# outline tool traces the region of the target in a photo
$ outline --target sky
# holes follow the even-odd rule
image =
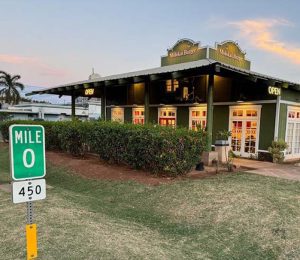
[[[215,46],[215,43],[230,40],[236,41],[247,54],[246,58],[251,61],[251,70],[261,73],[300,83],[300,0],[254,0],[250,1],[232,0],[215,1],[187,0],[183,1],[173,0],[97,0],[0,0],[0,8],[1,12],[0,21],[1,26],[0,55],[0,69],[13,74],[21,74],[21,82],[33,89],[45,88],[87,79],[93,67],[97,73],[103,76],[156,67],[160,66],[160,57],[181,38],[189,38],[195,41],[199,41],[201,46]]]

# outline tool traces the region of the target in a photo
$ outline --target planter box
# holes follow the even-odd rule
[[[229,146],[229,141],[227,140],[216,140],[215,142],[215,146]]]

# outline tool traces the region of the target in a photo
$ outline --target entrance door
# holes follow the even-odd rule
[[[260,106],[252,106],[246,107],[230,107],[230,114],[231,115],[230,122],[230,130],[232,134],[231,137],[231,147],[233,152],[237,155],[245,157],[249,157],[257,153],[258,145],[258,128],[260,117]]]
[[[286,157],[289,158],[299,158],[300,156],[300,108],[298,107],[289,107],[288,112],[287,124],[286,131],[286,141],[288,145],[288,147],[286,151]]]

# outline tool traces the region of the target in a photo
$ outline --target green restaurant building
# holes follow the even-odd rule
[[[208,142],[207,151],[213,150],[216,133],[221,130],[228,130],[232,132],[229,142],[234,153],[243,157],[255,157],[259,159],[269,159],[268,148],[273,140],[282,139],[289,143],[285,155],[286,159],[295,159],[300,158],[300,84],[251,71],[251,62],[245,58],[245,54],[236,42],[230,41],[216,43],[215,47],[201,46],[199,42],[195,42],[189,39],[180,39],[172,48],[167,50],[167,54],[161,57],[161,66],[156,68],[90,79],[33,92],[31,94],[46,94],[68,95],[72,97],[73,116],[75,116],[75,99],[80,96],[96,97],[101,98],[101,117],[106,120],[116,121],[123,123],[143,124],[150,123],[175,127],[185,127],[195,130],[200,127],[205,128],[208,134]]]

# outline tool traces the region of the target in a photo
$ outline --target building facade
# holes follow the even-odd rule
[[[72,100],[79,96],[89,96],[102,98],[101,114],[103,119],[126,123],[141,124],[150,123],[173,127],[187,127],[194,131],[200,128],[206,128],[208,135],[208,150],[212,150],[217,131],[224,130],[231,131],[230,145],[234,153],[243,157],[258,157],[263,159],[268,157],[268,148],[273,140],[282,139],[288,143],[289,147],[286,151],[286,159],[300,158],[300,88],[299,84],[251,71],[251,62],[245,58],[245,54],[236,42],[228,41],[218,43],[213,47],[201,47],[200,43],[187,39],[181,39],[161,59],[161,67],[88,80],[69,84],[32,93],[49,93],[72,96]]]
[[[57,105],[53,104],[33,103],[24,103],[17,105],[4,107],[3,109],[0,109],[0,113],[6,113],[11,119],[18,120],[36,120],[41,119],[47,121],[59,121],[70,120],[72,119],[71,114],[71,105]],[[76,116],[81,120],[89,120],[98,119],[100,115],[100,111],[101,107],[99,102],[91,102],[91,104],[87,102],[87,106],[76,106]]]

